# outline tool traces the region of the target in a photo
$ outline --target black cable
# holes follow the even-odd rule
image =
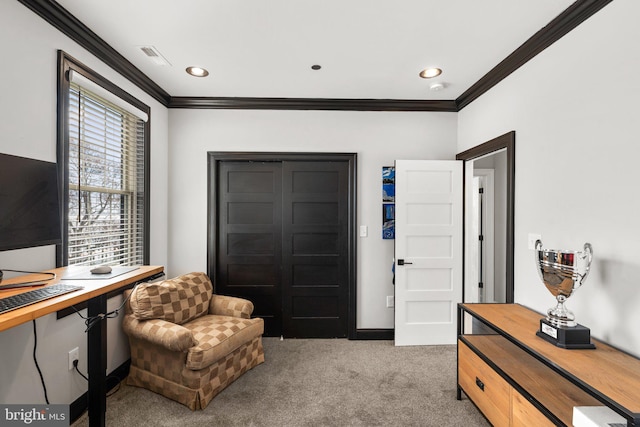
[[[44,392],[44,395],[46,403],[49,404],[48,396],[46,387],[42,372],[38,364],[36,355],[37,345],[37,341],[36,320],[34,319],[32,320],[33,324],[34,340],[33,357],[35,364],[36,367],[40,377]]]
[[[128,298],[124,298],[122,302],[118,308],[109,312],[105,314],[100,314],[96,316],[90,317],[85,316],[80,313],[73,305],[71,307],[81,318],[85,320],[85,325],[88,327],[85,329],[85,333],[89,331],[90,329],[101,321],[106,318],[114,318],[118,317],[120,311],[131,297],[133,290],[137,287],[138,283],[136,283],[127,297]]]
[[[77,359],[73,361],[73,365],[78,374],[82,376],[88,383],[89,380],[87,376],[86,376],[79,370],[78,365],[78,359]]]
[[[101,314],[90,318],[82,315],[73,305],[71,307],[79,316],[85,320],[85,324],[87,327],[85,331],[86,332],[103,319],[108,318],[114,318],[118,316],[119,312],[124,306],[131,296],[132,292],[123,301],[118,308],[106,314]],[[34,362],[40,377],[43,388],[46,403],[49,404],[48,396],[46,386],[42,372],[37,361],[36,353],[37,347],[37,337],[36,322],[33,318],[34,343],[33,356]],[[77,359],[72,363],[75,369],[84,379],[88,381],[88,377],[83,374],[80,371],[78,367],[78,361]],[[4,270],[6,271],[32,273],[34,272],[19,271],[17,270]],[[119,382],[117,389],[112,393],[107,396],[110,396],[119,390],[120,384]],[[55,279],[55,273],[43,272],[43,274],[52,274]],[[131,289],[133,290],[139,284],[137,284]],[[0,270],[0,278],[1,276],[2,270]]]
[[[72,305],[71,307],[84,321],[86,328],[84,332],[88,332],[92,327],[104,318],[104,314],[99,315],[97,316],[89,317],[85,316],[82,314]]]
[[[115,387],[113,391],[109,392],[106,396],[106,397],[110,397],[118,392],[120,388],[120,384],[122,384],[119,382],[116,387]]]
[[[106,394],[106,397],[109,397],[118,392],[120,388],[121,383],[123,380],[119,377],[116,375],[110,375],[105,379],[113,378],[117,379],[117,383],[114,387],[110,392]],[[73,361],[73,365],[77,373],[88,382],[89,381],[88,377],[81,372],[78,367],[78,361],[77,359]]]
[[[116,385],[109,393],[107,393],[106,397],[109,397],[113,395],[119,391],[121,384],[123,380],[119,376],[115,375],[110,375],[107,377],[107,381],[110,378],[116,378],[118,381]]]

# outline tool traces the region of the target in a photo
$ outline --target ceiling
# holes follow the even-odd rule
[[[237,97],[444,100],[456,99],[532,36],[572,4],[573,0],[267,0],[58,0],[56,1],[173,97]],[[140,46],[154,46],[171,65],[157,66],[140,50]],[[440,77],[426,80],[418,77],[421,70],[433,66],[443,69]],[[187,66],[202,66],[211,73],[207,78],[192,77],[185,72]],[[444,89],[432,92],[428,87],[435,82],[443,83]],[[312,70],[312,65],[322,65],[320,70]]]

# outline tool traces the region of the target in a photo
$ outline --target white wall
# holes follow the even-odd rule
[[[637,252],[640,239],[639,155],[640,81],[636,73],[640,66],[640,27],[636,24],[640,11],[640,3],[635,0],[620,0],[611,3],[459,113],[458,151],[462,151],[511,130],[516,130],[515,262],[515,301],[543,312],[553,304],[554,299],[541,283],[535,270],[532,251],[527,249],[526,239],[529,232],[541,233],[544,246],[549,248],[581,250],[585,242],[590,242],[595,250],[592,270],[584,285],[568,302],[579,323],[591,328],[593,335],[640,356],[640,257]]]
[[[393,295],[391,270],[393,254],[393,240],[382,240],[381,209],[381,167],[393,165],[394,159],[452,159],[456,156],[456,113],[418,113],[314,111],[190,110],[171,110],[169,115],[170,143],[170,165],[169,244],[170,276],[195,270],[206,271],[207,235],[207,151],[319,152],[357,152],[357,195],[358,225],[369,225],[369,236],[357,240],[357,328],[393,328],[393,308],[386,308],[386,295]]]
[[[167,264],[167,170],[168,112],[165,108],[69,39],[17,1],[1,1],[0,6],[0,47],[3,57],[0,77],[0,152],[56,162],[56,119],[57,49],[61,49],[128,91],[151,107],[151,179],[152,183],[151,206],[151,264]],[[77,374],[67,370],[67,352],[76,346],[80,348],[80,367],[86,374],[86,334],[83,320],[74,315],[58,321],[54,314],[37,319],[38,337],[38,361],[43,373],[51,403],[70,403],[87,390],[86,382]],[[2,360],[0,364],[0,403],[44,403],[42,388],[32,357],[33,345],[32,323],[28,323],[0,333]],[[0,252],[0,269],[42,270],[55,267],[55,251],[53,246]],[[108,325],[108,372],[128,359],[128,348],[120,327],[120,319],[111,319]],[[109,300],[110,310],[120,304],[120,297]]]

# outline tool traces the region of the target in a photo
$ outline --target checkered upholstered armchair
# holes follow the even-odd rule
[[[131,351],[131,366],[127,384],[146,388],[183,404],[193,410],[204,409],[215,396],[245,372],[265,361],[261,339],[264,329],[263,319],[250,317],[254,304],[243,299],[213,294],[212,283],[204,273],[191,273],[161,282],[141,284],[126,293],[125,297],[131,293],[123,320],[123,330],[128,335]]]

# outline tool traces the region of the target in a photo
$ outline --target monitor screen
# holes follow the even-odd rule
[[[0,153],[0,250],[8,250],[61,243],[61,228],[57,165],[55,163],[15,156]]]

